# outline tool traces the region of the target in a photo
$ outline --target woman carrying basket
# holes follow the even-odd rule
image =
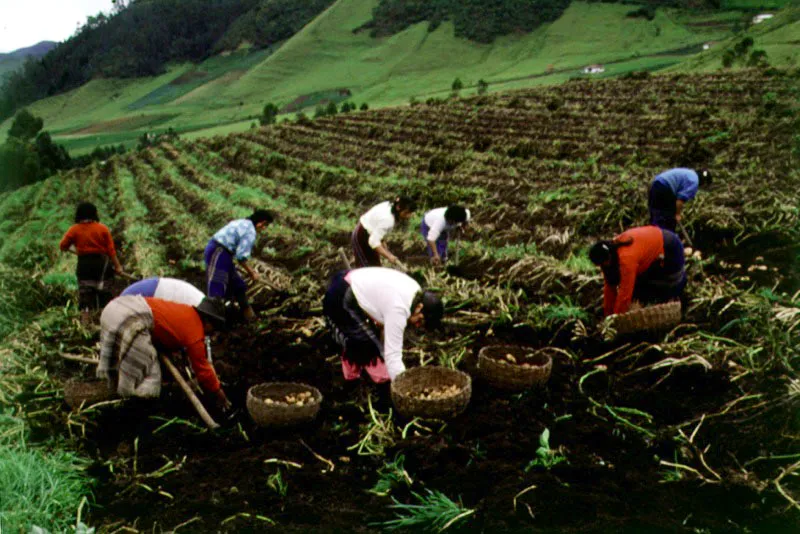
[[[642,304],[658,303],[680,298],[687,281],[684,266],[685,262],[683,246],[680,239],[674,232],[654,226],[645,226],[630,229],[617,236],[611,241],[601,241],[594,244],[589,252],[589,257],[594,264],[601,267],[604,277],[604,316],[628,312],[633,299],[638,300]]]

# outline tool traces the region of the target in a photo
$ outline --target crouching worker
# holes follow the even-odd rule
[[[100,359],[96,373],[98,378],[106,378],[121,397],[159,397],[161,386],[161,369],[158,358],[158,351],[170,353],[184,351],[194,373],[202,389],[214,397],[219,409],[224,412],[230,411],[231,405],[221,386],[213,366],[207,356],[204,338],[215,328],[222,328],[225,324],[224,306],[221,301],[206,298],[196,307],[153,298],[132,295],[119,297],[108,304],[101,315],[101,330]]]
[[[60,241],[60,251],[66,252],[73,248],[78,257],[76,273],[79,289],[79,305],[84,321],[88,321],[90,311],[102,309],[111,298],[111,294],[106,287],[115,274],[121,274],[123,269],[117,257],[115,246],[108,227],[100,223],[96,205],[84,201],[77,206],[74,223]]]
[[[427,252],[433,265],[439,265],[447,261],[448,241],[451,233],[459,231],[467,225],[471,218],[469,209],[454,205],[444,208],[438,208],[428,211],[423,217],[421,225],[421,233],[427,244]]]
[[[630,229],[615,237],[613,241],[599,241],[589,250],[589,257],[594,264],[601,267],[604,277],[604,316],[628,312],[634,298],[642,304],[659,303],[680,298],[687,281],[685,270],[684,248],[679,238],[674,232],[654,226],[644,226]]]
[[[651,185],[648,197],[648,206],[650,214],[650,224],[658,226],[667,230],[675,231],[678,223],[682,220],[682,211],[685,204],[695,198],[699,188],[711,185],[712,179],[709,170],[703,170],[699,172],[686,168],[676,168],[664,172],[656,176]]]
[[[415,202],[410,198],[398,196],[392,202],[386,201],[376,205],[359,218],[359,222],[351,236],[351,242],[356,261],[357,267],[381,267],[381,256],[390,262],[399,265],[400,261],[388,248],[384,242],[385,235],[391,231],[399,221],[409,220],[416,208]]]
[[[207,296],[237,301],[246,320],[251,321],[255,319],[255,315],[246,295],[247,285],[236,270],[234,259],[240,264],[254,282],[259,281],[259,275],[247,262],[251,255],[258,233],[267,227],[274,220],[271,212],[264,210],[257,210],[247,218],[232,221],[216,233],[208,243],[204,252],[204,258],[207,270]]]
[[[204,293],[191,284],[182,280],[165,277],[154,277],[139,281],[127,287],[121,294],[121,296],[137,295],[145,297],[152,297],[191,306],[198,306],[205,297]]]
[[[357,380],[365,369],[373,381],[379,383],[390,381],[405,370],[402,355],[405,329],[409,323],[416,328],[436,329],[440,326],[444,307],[438,296],[431,292],[422,290],[419,284],[406,274],[389,268],[371,267],[338,272],[332,279],[323,301],[323,312],[334,339],[342,348],[342,369],[345,380]]]

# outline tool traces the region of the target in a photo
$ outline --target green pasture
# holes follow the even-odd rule
[[[653,21],[625,16],[637,7],[633,5],[574,2],[559,19],[528,34],[503,36],[490,45],[455,38],[452,23],[445,23],[430,33],[427,21],[413,26],[393,36],[373,40],[366,31],[354,34],[353,30],[368,21],[377,0],[340,0],[277,49],[253,51],[246,48],[208,59],[199,65],[172,65],[164,74],[152,78],[94,80],[75,90],[34,103],[28,109],[45,120],[45,127],[74,154],[86,153],[98,145],[121,144],[132,146],[143,132],[157,132],[172,128],[192,138],[247,129],[269,101],[282,107],[307,94],[310,111],[315,104],[313,94],[346,87],[353,92],[352,101],[376,107],[406,104],[410,98],[446,97],[455,78],[461,78],[467,95],[482,78],[492,91],[560,83],[578,74],[586,64],[605,63],[607,77],[634,70],[673,69],[704,54],[685,55],[676,51],[700,47],[705,41],[724,41],[731,36],[732,25],[749,17],[740,11],[693,13],[671,9],[659,8]],[[787,36],[773,36],[771,59],[792,64],[798,60]],[[759,32],[777,26],[771,21],[753,28]],[[0,138],[5,136],[10,120],[0,126]],[[707,70],[708,66],[701,61],[696,68]]]

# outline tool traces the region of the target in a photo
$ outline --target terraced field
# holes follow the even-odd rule
[[[748,71],[737,73],[570,82],[561,86],[288,123],[229,136],[161,145],[0,197],[0,260],[11,270],[35,268],[37,283],[62,305],[74,260],[53,253],[77,200],[93,199],[116,238],[125,269],[142,275],[174,275],[202,284],[202,250],[211,233],[227,221],[263,206],[279,214],[264,240],[260,258],[292,281],[291,288],[257,293],[258,326],[238,328],[219,344],[215,365],[240,405],[249,386],[271,379],[300,381],[316,385],[326,398],[317,423],[293,431],[265,432],[245,420],[214,434],[197,427],[178,391],[168,391],[159,403],[116,403],[71,415],[62,406],[42,413],[25,406],[31,391],[92,370],[59,360],[54,351],[91,352],[92,334],[80,329],[68,307],[63,329],[16,332],[9,339],[37,340],[36,350],[11,349],[37,359],[49,374],[36,382],[13,367],[15,391],[4,396],[42,435],[70,432],[74,446],[95,462],[89,471],[98,481],[88,521],[104,530],[262,531],[372,531],[394,516],[392,498],[374,488],[401,456],[406,474],[390,492],[401,503],[415,502],[411,491],[438,490],[476,512],[449,527],[491,532],[530,529],[565,531],[790,529],[800,527],[799,382],[798,186],[797,73]],[[321,319],[321,297],[360,212],[398,193],[414,194],[427,209],[459,201],[473,210],[476,231],[461,243],[458,268],[438,272],[426,267],[417,224],[390,236],[388,245],[445,295],[448,322],[445,332],[413,338],[405,355],[408,365],[441,364],[473,371],[478,350],[488,343],[511,342],[560,350],[547,391],[507,395],[477,380],[468,412],[451,422],[406,421],[392,415],[386,388],[344,383]],[[611,339],[601,320],[601,277],[584,255],[590,243],[646,221],[646,187],[657,172],[680,165],[712,168],[718,181],[687,207],[687,230],[704,259],[692,259],[685,322],[667,334]],[[534,463],[543,430],[549,428],[550,446],[567,460],[550,468]]]

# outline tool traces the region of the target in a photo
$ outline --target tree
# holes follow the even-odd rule
[[[456,93],[463,89],[463,82],[459,79],[461,78],[456,78],[453,82],[451,87],[453,92]]]
[[[478,82],[477,88],[477,92],[479,95],[483,95],[487,93],[489,85],[485,80],[481,79]]]
[[[367,111],[369,108],[368,104],[365,102],[360,106],[360,110],[363,111]]]
[[[42,128],[44,123],[42,119],[35,116],[25,109],[23,109],[16,115],[8,134],[8,136],[24,141],[28,141],[34,138]]]
[[[42,179],[57,172],[58,170],[70,167],[70,156],[64,147],[53,142],[49,132],[43,131],[37,136],[35,142],[36,152],[38,156],[40,170],[38,175]]]
[[[314,118],[318,118],[323,117],[326,115],[326,111],[324,107],[322,105],[318,105],[315,109]]]
[[[263,126],[273,124],[275,123],[279,110],[277,106],[273,103],[269,103],[265,105],[262,115],[259,119],[261,125]]]
[[[338,113],[338,109],[336,103],[332,101],[327,104],[326,110],[326,115],[331,116],[335,115]]]

